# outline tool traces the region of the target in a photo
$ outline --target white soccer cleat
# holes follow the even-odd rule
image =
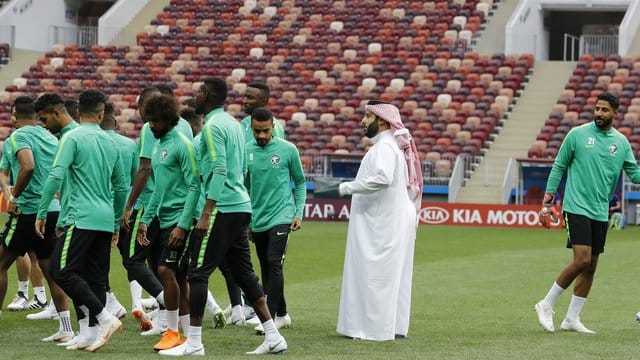
[[[232,316],[227,322],[228,324],[235,325],[246,325],[246,320],[244,316],[234,317]]]
[[[29,301],[25,309],[26,310],[34,310],[43,309],[47,308],[49,304],[48,303],[47,301],[43,302],[40,302],[37,298],[33,298],[35,299]]]
[[[122,329],[122,322],[116,318],[111,321],[105,324],[98,327],[98,333],[95,341],[91,345],[86,348],[89,351],[95,352],[107,345],[110,339],[114,334]]]
[[[152,297],[147,297],[149,298],[144,298],[140,300],[140,302],[144,308],[149,310],[158,308],[158,303],[156,299]]]
[[[88,348],[92,343],[91,341],[86,339],[83,337],[78,337],[75,343],[70,345],[65,348],[68,350],[83,350]]]
[[[205,354],[203,345],[200,345],[200,347],[195,349],[190,348],[187,344],[187,342],[170,349],[158,351],[160,355],[169,356],[204,356]]]
[[[546,331],[550,332],[554,332],[553,315],[554,314],[553,310],[544,306],[540,300],[535,306],[535,310],[537,314],[538,320],[540,324]]]
[[[595,332],[585,327],[581,322],[580,318],[573,319],[565,318],[562,323],[561,325],[561,329],[567,331],[573,331],[581,333],[591,334],[595,334]]]
[[[26,318],[30,320],[57,320],[59,317],[54,305],[51,302],[46,308],[41,311],[37,313],[29,314],[26,315]]]
[[[248,320],[256,316],[255,310],[249,305],[246,304],[242,306],[242,312],[246,320]]]
[[[45,342],[66,342],[71,340],[74,336],[75,335],[73,331],[59,331],[48,337],[43,338],[42,341]]]
[[[161,310],[151,321],[152,325],[151,329],[141,332],[141,336],[152,336],[157,335],[155,336],[161,335],[165,332],[168,326],[167,323],[167,314],[166,310]]]
[[[259,317],[255,316],[250,319],[247,319],[246,322],[247,325],[257,325],[261,324]]]
[[[139,326],[141,330],[146,331],[150,330],[153,326],[153,324],[150,318],[147,313],[146,313],[141,309],[133,309],[132,314],[137,321]]]
[[[226,318],[230,318],[232,315],[232,309],[231,305],[229,305],[223,310],[223,314],[224,314]]]
[[[108,308],[107,310],[113,314],[116,318],[121,319],[125,317],[127,313],[126,308],[120,304],[118,304]]]
[[[275,324],[277,329],[286,328],[290,326],[292,322],[290,317],[288,313],[281,317],[277,315],[274,321]]]
[[[7,305],[7,309],[13,311],[20,311],[24,310],[28,307],[29,303],[29,301],[25,295],[20,291],[14,296],[14,297],[9,305]]]
[[[287,343],[284,337],[280,336],[278,340],[274,342],[267,342],[266,340],[259,346],[254,350],[250,352],[246,352],[246,354],[251,355],[270,354],[268,353],[275,354],[279,354],[284,353],[287,349]]]

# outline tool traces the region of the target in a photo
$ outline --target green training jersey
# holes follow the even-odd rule
[[[596,221],[608,222],[608,215],[609,203],[618,181],[621,170],[625,172],[633,183],[640,183],[640,171],[630,145],[625,136],[613,128],[608,131],[603,131],[598,128],[594,121],[572,129],[567,135],[562,144],[552,167],[547,183],[546,192],[554,195],[566,169],[567,173],[567,178],[562,207],[564,211],[585,216]]]
[[[229,114],[221,108],[217,108],[208,113],[205,117],[205,122],[199,146],[202,172],[206,199],[216,200],[216,206],[219,211],[224,213],[237,212],[251,213],[251,202],[244,184],[244,176],[246,164],[245,155],[245,137],[241,125]]]
[[[248,142],[254,139],[254,135],[251,126],[251,116],[248,116],[242,119],[240,123],[244,131],[246,141]],[[273,120],[274,127],[273,130],[272,135],[274,138],[278,138],[285,139],[285,132],[284,128],[279,120],[274,117]]]
[[[58,139],[42,127],[28,125],[20,128],[11,134],[3,146],[6,148],[3,154],[2,168],[11,170],[13,183],[15,184],[17,179],[20,166],[17,156],[20,151],[28,149],[32,152],[34,163],[34,168],[33,173],[26,187],[17,200],[17,206],[22,214],[37,214],[43,187],[54,159],[58,143]],[[60,206],[58,200],[54,198],[49,204],[48,211],[60,211]],[[8,167],[4,164],[6,160]]]
[[[120,156],[118,152],[116,143],[96,124],[83,124],[77,128],[65,134],[60,141],[54,161],[43,191],[37,218],[45,219],[47,205],[51,201],[63,178],[67,177],[68,183],[67,195],[69,199],[68,217],[64,225],[75,225],[78,229],[110,232],[119,231],[121,217],[123,212],[128,190]]]
[[[152,159],[153,151],[157,143],[157,139],[153,135],[148,123],[145,123],[141,130],[137,145],[138,145],[138,152],[140,158]],[[139,209],[147,206],[152,193],[153,193],[155,181],[153,173],[149,178],[145,187],[140,194],[134,207],[134,209]],[[180,116],[176,129],[192,141],[193,138],[193,132],[188,122]]]
[[[115,132],[114,130],[104,130],[112,139],[116,143],[118,151],[121,157],[123,169],[125,174],[125,181],[128,186],[130,186],[138,168],[139,162],[139,158],[136,143],[132,140]]]
[[[142,223],[149,224],[156,214],[159,219],[161,228],[167,228],[176,224],[183,229],[189,230],[193,224],[195,210],[200,192],[200,181],[194,147],[190,139],[173,128],[159,140],[153,153],[152,162],[152,168],[156,178],[155,188],[146,211],[141,219]]]
[[[69,191],[66,190],[69,189],[68,180],[65,176],[62,181],[60,188],[60,204],[61,208],[57,223],[57,227],[64,227],[68,222],[67,218],[69,213]],[[61,138],[72,130],[76,129],[80,125],[75,121],[71,121],[68,125],[61,129],[60,134]]]
[[[305,177],[297,148],[291,142],[278,138],[273,138],[266,146],[262,147],[257,144],[255,139],[247,143],[247,175],[245,182],[249,191],[253,213],[251,227],[253,231],[260,232],[268,230],[277,225],[286,224],[291,224],[295,218],[302,219],[304,206],[306,199],[306,184]],[[295,185],[295,200],[292,194],[291,184],[292,180]]]

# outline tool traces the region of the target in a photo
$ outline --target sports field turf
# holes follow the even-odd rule
[[[293,326],[281,331],[289,343],[289,350],[284,356],[293,359],[632,359],[640,357],[640,328],[634,321],[635,313],[640,310],[640,280],[637,257],[640,252],[640,227],[630,226],[621,231],[611,231],[607,248],[601,259],[595,285],[583,312],[582,319],[586,326],[596,331],[595,335],[560,332],[545,334],[537,322],[532,306],[543,297],[563,265],[570,259],[570,252],[564,249],[565,235],[563,231],[427,226],[420,227],[415,256],[412,320],[409,338],[394,342],[378,343],[348,340],[335,333],[335,329],[346,234],[346,223],[308,223],[290,239],[286,263],[286,293]],[[57,321],[27,321],[23,313],[4,311],[0,319],[0,359],[70,359],[74,358],[137,359],[160,358],[151,348],[157,338],[140,337],[132,316],[125,318],[123,331],[115,335],[110,344],[96,354],[68,351],[39,340],[57,330]],[[246,359],[245,351],[251,350],[263,340],[248,327],[228,327],[220,330],[214,329],[207,314],[203,335],[207,356],[223,359]],[[119,254],[113,251],[111,285],[123,304],[130,308],[127,280],[119,263]],[[222,277],[216,272],[211,281],[215,294],[222,307],[228,303]],[[571,294],[565,293],[557,303],[555,321],[557,329],[566,311]],[[15,271],[10,270],[11,278],[5,306],[16,291]]]

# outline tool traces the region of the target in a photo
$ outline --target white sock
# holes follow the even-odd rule
[[[262,325],[265,333],[265,341],[270,342],[274,342],[278,340],[280,336],[280,335],[275,325],[274,321],[271,319],[261,324]]]
[[[185,334],[189,334],[190,324],[190,315],[188,314],[184,315],[179,316],[179,321],[182,329],[182,333]]]
[[[40,287],[35,287],[33,288],[34,292],[34,296],[38,301],[42,303],[46,303],[46,291],[44,286]]]
[[[106,299],[107,299],[106,303],[110,303],[112,307],[113,306],[121,306],[121,305],[115,295],[112,291],[110,291],[106,293]]]
[[[233,319],[237,319],[243,317],[242,307],[241,305],[237,305],[232,307],[232,317]]]
[[[106,324],[116,319],[114,315],[105,308],[104,307],[100,313],[96,315],[96,318],[101,326]]]
[[[86,338],[88,342],[94,342],[97,337],[98,330],[98,326],[92,325],[94,326],[88,326],[87,329],[87,336]]]
[[[555,282],[554,283],[545,297],[542,301],[544,306],[548,308],[553,309],[554,306],[557,299],[557,298],[566,290],[561,287]]]
[[[105,307],[111,308],[113,305],[113,301],[114,297],[112,292],[106,292],[106,294],[105,299],[106,299],[105,303]]]
[[[89,339],[90,338],[89,325],[89,321],[88,317],[85,317],[85,318],[78,320],[80,332],[79,330],[79,337],[81,337],[85,339]]]
[[[165,309],[161,310],[158,310],[157,320],[157,324],[162,327],[164,327],[167,323],[168,322],[167,315],[167,310]]]
[[[60,331],[69,332],[73,331],[71,325],[70,312],[71,311],[68,310],[64,311],[58,312],[59,318],[59,329]]]
[[[143,307],[141,303],[142,292],[142,288],[140,284],[136,281],[134,280],[129,283],[130,287],[130,292],[132,300],[132,308],[143,309]]]
[[[217,309],[221,309],[220,308],[212,294],[210,290],[208,290],[207,295],[207,309],[208,307],[210,311],[215,313]]]
[[[23,295],[27,298],[29,298],[29,293],[28,295],[29,287],[29,281],[18,281],[18,291],[23,293]]]
[[[202,346],[201,335],[202,330],[202,326],[190,326],[188,336],[187,342],[187,346],[193,349],[196,349]]]
[[[161,291],[156,297],[156,299],[161,307],[165,307],[164,295],[164,291]]]
[[[580,297],[573,295],[572,296],[567,313],[566,318],[570,320],[574,320],[578,319],[583,306],[586,302],[586,298]]]
[[[179,310],[175,309],[177,310],[166,310],[167,318],[167,328],[175,332],[179,331],[178,330]]]

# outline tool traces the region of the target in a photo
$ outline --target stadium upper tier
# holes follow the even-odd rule
[[[640,57],[636,56],[600,55],[592,55],[588,54],[580,57],[575,69],[548,118],[528,153],[529,158],[555,158],[561,143],[567,133],[572,127],[583,124],[592,120],[594,106],[597,96],[603,92],[608,91],[619,96],[620,106],[617,116],[614,120],[614,126],[629,139],[636,158],[640,157],[640,89],[638,85],[640,81]]]
[[[450,164],[440,174],[446,174],[458,154],[465,154],[472,158],[480,155],[533,65],[533,56],[480,55],[465,50],[494,5],[491,1],[464,0],[419,2],[409,1],[269,1],[268,6],[236,0],[226,1],[172,1],[137,37],[138,45],[130,47],[102,46],[83,47],[56,45],[0,95],[0,100],[5,107],[20,93],[57,92],[68,98],[75,98],[81,89],[96,88],[106,92],[116,108],[119,131],[133,138],[138,136],[141,122],[136,113],[136,97],[144,87],[160,82],[174,82],[176,97],[193,97],[203,78],[213,76],[225,78],[232,88],[227,101],[229,112],[240,117],[243,91],[252,80],[263,80],[269,84],[272,95],[271,108],[278,118],[285,120],[287,138],[295,143],[304,156],[338,153],[362,154],[369,143],[359,126],[363,102],[372,98],[386,100],[398,106],[415,138],[422,158],[433,167],[442,159]],[[11,127],[7,108],[0,116],[0,125]],[[9,132],[0,131],[0,139]]]

